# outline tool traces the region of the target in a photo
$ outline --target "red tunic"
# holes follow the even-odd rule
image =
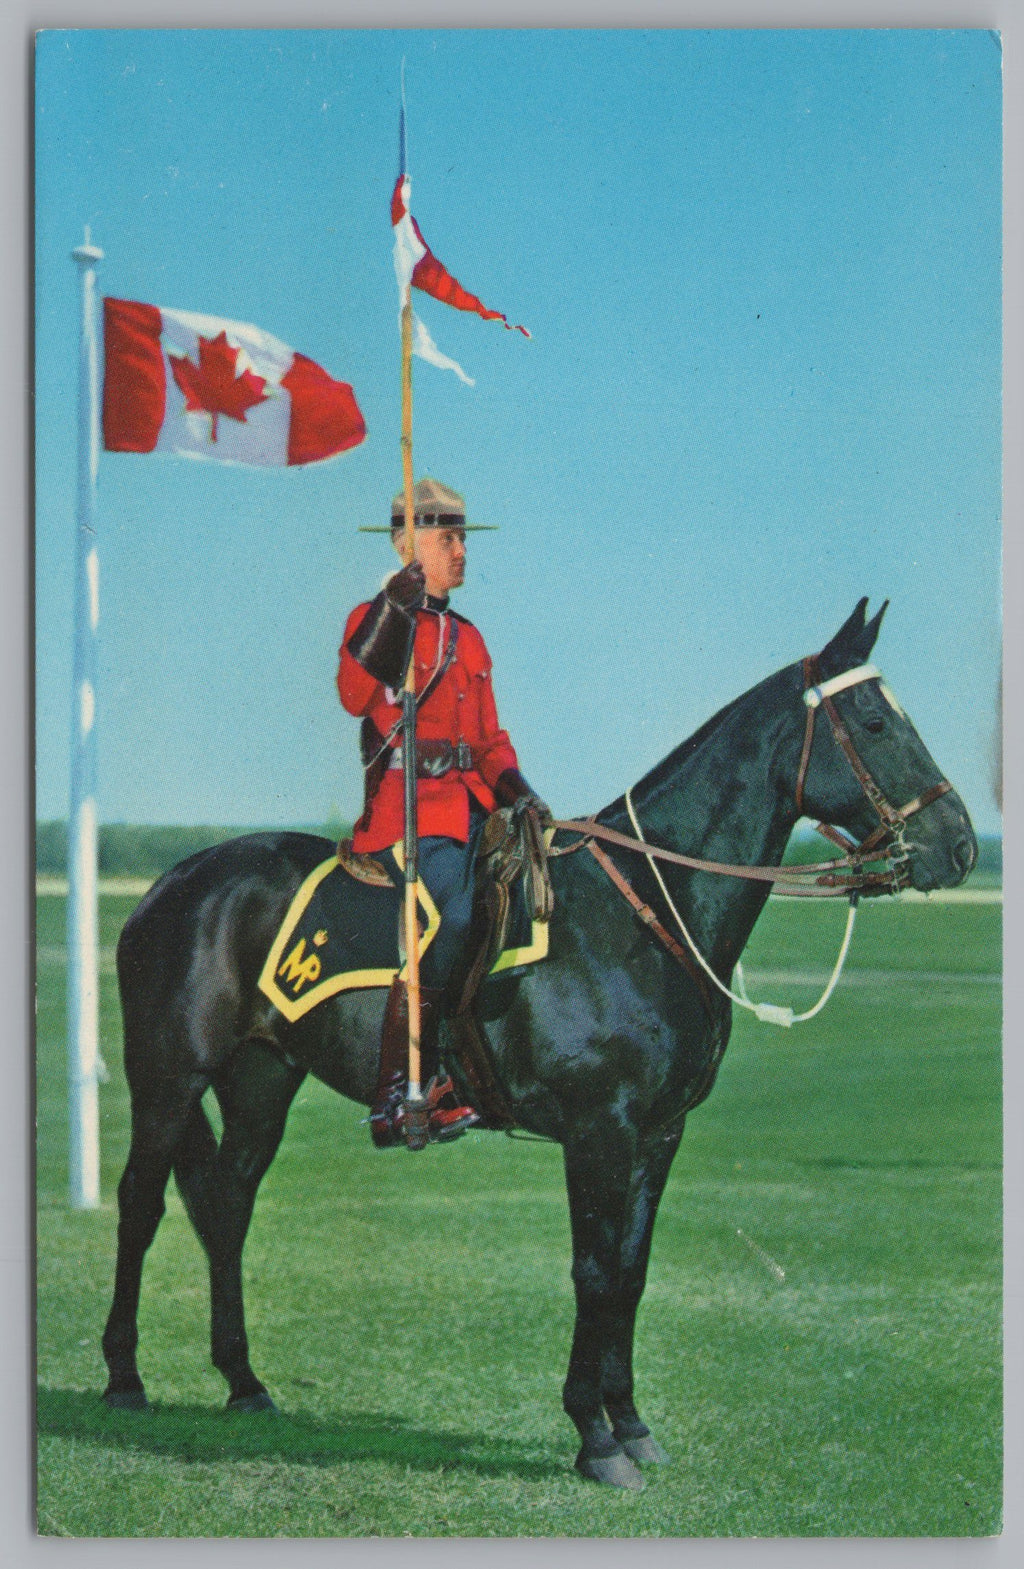
[[[470,772],[451,771],[439,779],[418,779],[418,836],[445,836],[464,843],[468,839],[470,796],[487,811],[495,809],[494,785],[505,770],[519,768],[516,754],[507,733],[500,728],[491,684],[491,659],[479,630],[464,618],[456,614],[457,638],[455,657],[437,686],[417,712],[417,734],[421,739],[464,741],[471,747],[474,766]],[[387,735],[401,714],[394,695],[364,670],[349,653],[347,646],[368,608],[368,602],[357,607],[348,618],[339,655],[338,688],[343,706],[354,716],[370,715],[382,737]],[[404,831],[403,770],[396,766],[386,772],[372,804],[368,822],[362,821],[352,836],[356,853],[373,853],[399,841]],[[450,611],[440,612],[425,609],[418,612],[414,652],[417,690],[423,690],[443,656],[448,640]]]

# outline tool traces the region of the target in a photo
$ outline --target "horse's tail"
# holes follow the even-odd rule
[[[141,1068],[145,1057],[152,1051],[162,1023],[166,1025],[166,1013],[160,1006],[163,990],[156,968],[161,945],[152,941],[151,890],[124,923],[116,948],[116,964],[122,1016],[125,1071],[134,1093],[137,1067]]]

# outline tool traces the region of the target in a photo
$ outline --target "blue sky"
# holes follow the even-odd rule
[[[37,58],[37,807],[42,818],[67,812],[78,309],[73,249],[86,222],[104,251],[103,292],[257,323],[353,383],[370,431],[363,446],[329,464],[272,472],[111,453],[101,457],[100,811],[105,820],[306,824],[359,808],[356,724],[341,712],[332,683],[345,613],[375,590],[389,564],[387,540],[355,530],[383,519],[400,480],[398,339],[388,202],[396,168],[399,63],[406,58],[414,212],[437,254],[466,285],[533,331],[532,341],[422,300],[422,318],[477,386],[416,362],[415,464],[465,492],[471,516],[501,528],[475,537],[459,606],[482,627],[494,657],[498,702],[527,774],[561,815],[609,800],[732,695],[825,642],[862,593],[893,601],[875,657],[984,832],[999,827],[992,786],[1000,630],[1000,52],[988,31],[772,32],[111,32],[45,34]]]

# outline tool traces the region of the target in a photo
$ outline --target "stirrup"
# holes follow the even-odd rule
[[[425,1088],[424,1097],[428,1106],[428,1143],[450,1142],[481,1121],[480,1115],[472,1106],[460,1105],[450,1076],[441,1080],[435,1075]],[[372,1110],[369,1119],[372,1140],[376,1148],[394,1148],[404,1145],[406,1119],[404,1101],[405,1083],[396,1079],[391,1084],[386,1095]]]
[[[480,1115],[473,1107],[460,1104],[451,1077],[447,1076],[441,1081],[436,1075],[429,1083],[424,1094],[428,1104],[428,1141],[433,1142],[447,1142],[457,1137],[481,1121]]]
[[[399,1075],[394,1075],[384,1094],[373,1107],[368,1118],[373,1145],[378,1148],[396,1147],[404,1143],[404,1082]]]

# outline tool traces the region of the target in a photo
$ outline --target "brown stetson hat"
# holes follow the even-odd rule
[[[498,526],[466,523],[465,503],[462,495],[428,475],[415,484],[413,492],[415,521],[416,528],[456,527],[469,531],[494,531]],[[405,514],[404,492],[399,492],[391,501],[391,524],[387,526],[362,526],[360,532],[390,532],[404,526]]]

